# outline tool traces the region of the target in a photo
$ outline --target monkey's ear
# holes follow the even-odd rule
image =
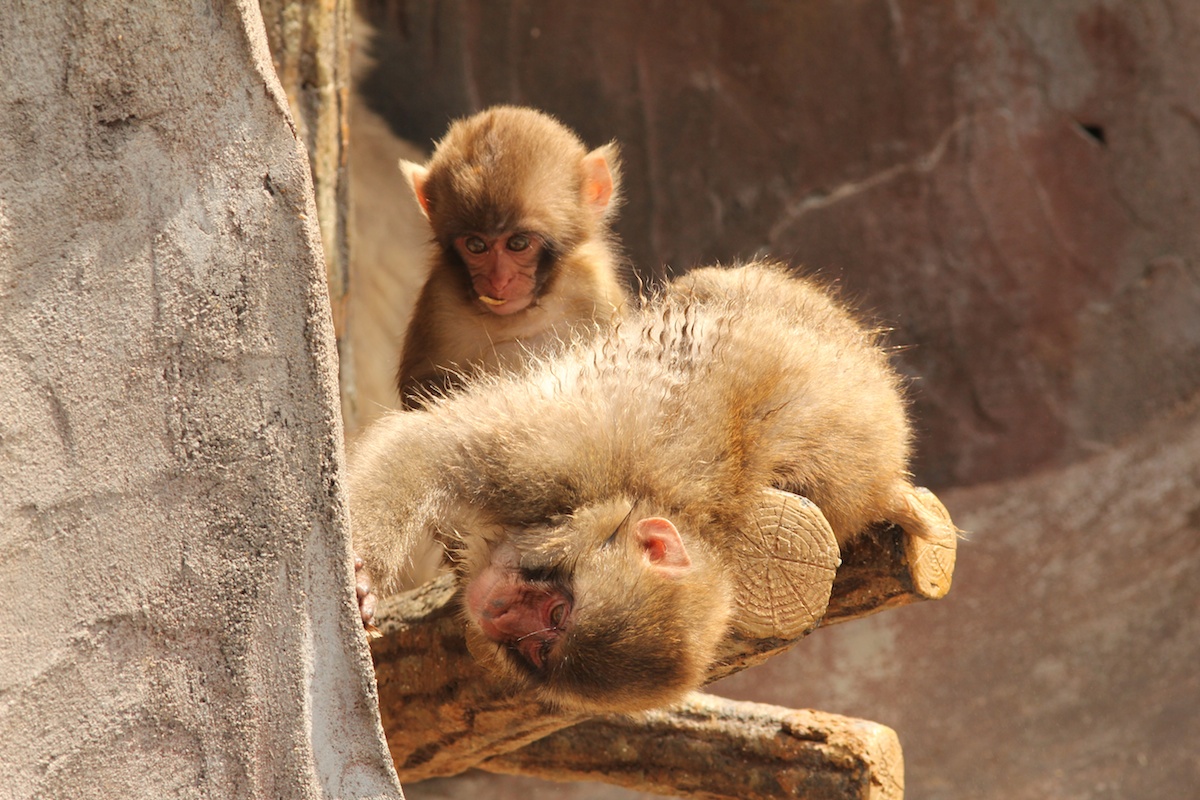
[[[672,577],[680,576],[691,568],[691,560],[677,529],[669,520],[661,517],[650,517],[638,521],[634,528],[634,534],[637,542],[641,548],[643,557],[652,568]]]
[[[430,213],[425,188],[429,173],[427,168],[413,162],[401,159],[398,164],[411,186],[424,215],[429,219]]]
[[[593,150],[585,156],[582,163],[584,175],[582,198],[584,202],[599,217],[605,216],[619,188],[619,158],[616,144],[609,144]]]

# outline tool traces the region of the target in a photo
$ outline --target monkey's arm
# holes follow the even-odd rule
[[[386,593],[420,584],[431,577],[429,568],[441,560],[442,550],[437,533],[454,523],[455,506],[448,501],[448,488],[454,468],[454,448],[435,419],[421,411],[389,414],[365,432],[352,451],[348,476],[353,549],[376,586]]]
[[[396,388],[403,407],[410,409],[419,408],[424,397],[441,393],[447,388],[444,375],[440,374],[435,364],[444,357],[444,347],[438,335],[446,323],[439,324],[437,320],[438,309],[453,290],[443,285],[446,278],[442,269],[435,269],[423,287],[405,333],[402,351],[396,374]]]

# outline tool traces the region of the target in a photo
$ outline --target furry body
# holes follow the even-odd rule
[[[829,293],[775,265],[758,263],[732,269],[706,268],[677,279],[612,330],[528,366],[522,373],[484,377],[424,410],[386,416],[363,436],[351,462],[351,507],[356,550],[384,592],[405,586],[405,570],[433,548],[445,548],[449,562],[468,583],[498,561],[567,584],[579,615],[614,620],[603,641],[625,641],[643,624],[657,626],[653,637],[637,647],[664,651],[687,675],[665,675],[671,697],[698,684],[729,619],[730,569],[722,560],[764,487],[774,487],[810,498],[822,510],[841,544],[898,511],[909,484],[906,473],[910,434],[898,378],[872,330],[863,327]],[[694,561],[695,586],[668,600],[639,600],[648,581],[636,568],[619,565],[638,556],[621,549],[628,521],[649,515],[671,519]],[[623,605],[651,604],[650,621],[628,618]],[[699,640],[681,629],[701,619]]]

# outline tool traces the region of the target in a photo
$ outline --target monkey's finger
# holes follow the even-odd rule
[[[374,582],[371,574],[365,567],[364,563],[361,558],[355,557],[355,586],[356,594],[360,599],[366,595],[372,590]]]
[[[373,591],[373,580],[362,559],[356,556],[354,560],[355,566],[355,593],[360,613],[364,626],[369,633],[378,632],[373,625],[377,598]]]
[[[373,628],[377,598],[372,592],[359,596],[359,607],[360,613],[364,626],[368,628]]]

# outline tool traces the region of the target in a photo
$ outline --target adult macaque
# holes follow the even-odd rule
[[[405,406],[413,406],[455,383],[461,375],[523,362],[531,353],[568,339],[575,329],[611,320],[627,298],[618,271],[618,258],[609,223],[619,198],[619,160],[615,143],[588,152],[577,136],[550,116],[532,109],[498,106],[452,124],[425,167],[404,160],[400,163],[432,228],[436,248],[430,274],[419,297],[406,335],[397,375],[397,387]]]
[[[367,430],[351,458],[349,486],[355,549],[383,593],[402,586],[408,567],[434,549],[461,578],[471,649],[509,678],[537,687],[547,700],[589,710],[635,710],[667,703],[701,684],[719,640],[738,619],[739,599],[760,589],[751,571],[731,567],[745,539],[807,497],[822,510],[840,544],[880,521],[896,522],[920,536],[925,521],[914,515],[907,469],[910,434],[900,382],[877,338],[825,292],[776,265],[760,263],[733,269],[703,268],[676,280],[607,334],[531,364],[525,373],[485,377],[423,410],[389,415]]]

